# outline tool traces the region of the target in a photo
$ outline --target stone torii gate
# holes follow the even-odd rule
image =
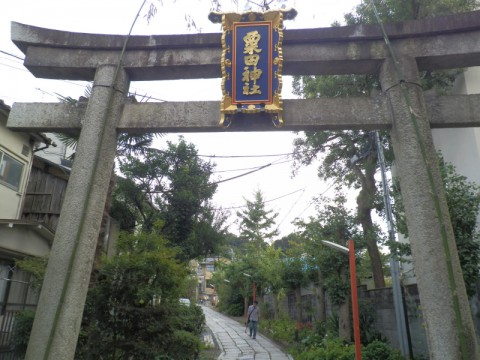
[[[277,130],[390,129],[399,173],[421,301],[426,323],[431,359],[479,359],[474,329],[442,186],[430,128],[480,126],[480,95],[462,96],[426,97],[419,86],[419,71],[475,66],[480,65],[480,11],[447,17],[385,25],[396,58],[389,51],[379,26],[370,25],[285,31],[284,40],[284,75],[375,74],[380,76],[382,92],[370,98],[284,100],[284,127]],[[78,150],[56,234],[27,353],[26,359],[73,359],[110,175],[114,160],[118,132],[204,132],[273,130],[272,126],[259,117],[237,121],[227,130],[218,127],[220,102],[130,103],[126,100],[130,81],[145,80],[220,78],[221,34],[150,36],[130,37],[123,58],[122,50],[126,36],[78,34],[12,23],[12,40],[26,54],[25,65],[36,77],[93,81],[92,96],[85,107],[65,104],[14,103],[8,123],[10,129],[22,131],[69,132],[80,131]],[[436,216],[441,209],[442,219]]]

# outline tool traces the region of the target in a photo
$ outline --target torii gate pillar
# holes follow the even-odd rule
[[[438,354],[431,360],[444,359],[478,359],[479,355],[471,313],[463,279],[447,204],[441,180],[436,152],[433,141],[423,93],[419,81],[418,67],[414,58],[403,56],[396,64],[391,58],[384,61],[380,74],[381,88],[386,92],[390,102],[393,120],[391,134],[406,216],[408,224],[409,235],[420,296],[421,303],[431,305],[422,309],[426,320],[429,345],[432,354]],[[439,296],[451,296],[450,301],[437,301]],[[437,206],[443,218],[438,217]],[[418,126],[413,125],[416,119]],[[452,326],[444,326],[447,322]],[[456,333],[452,333],[452,329],[456,329]],[[428,168],[433,176],[429,175]]]
[[[120,117],[128,91],[129,83],[126,73],[120,66],[104,65],[97,68],[91,95],[87,108],[78,145],[78,151],[69,181],[65,198],[69,200],[64,202],[50,257],[47,271],[41,293],[26,355],[26,360],[51,359],[73,359],[77,341],[93,263],[96,245],[116,152],[117,138],[116,122]]]

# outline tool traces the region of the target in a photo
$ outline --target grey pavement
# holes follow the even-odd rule
[[[273,342],[259,333],[257,333],[256,339],[251,339],[245,330],[245,326],[232,319],[229,318],[206,306],[202,306],[206,319],[207,326],[211,330],[220,349],[221,353],[218,359],[221,360],[292,360],[293,358],[284,352]]]

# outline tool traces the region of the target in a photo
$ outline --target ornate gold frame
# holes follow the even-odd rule
[[[222,91],[221,112],[219,125],[223,127],[230,126],[234,114],[238,113],[253,114],[263,112],[272,114],[272,122],[277,128],[283,125],[282,111],[283,113],[283,102],[281,97],[282,83],[283,55],[282,47],[283,39],[283,20],[293,19],[298,13],[293,9],[288,10],[278,10],[263,12],[256,12],[252,11],[244,13],[220,13],[214,12],[210,13],[209,18],[212,22],[222,24],[223,31],[221,39],[222,47],[221,64],[222,80],[221,85]],[[267,21],[272,23],[272,28],[274,32],[278,32],[278,40],[274,45],[275,49],[278,53],[272,62],[278,67],[273,76],[278,80],[278,85],[273,95],[273,100],[271,104],[266,104],[263,108],[253,105],[241,108],[234,104],[229,89],[226,89],[226,82],[229,75],[227,68],[232,66],[231,61],[227,58],[227,54],[231,51],[227,44],[226,37],[230,35],[234,28],[234,24],[245,20],[250,21]]]

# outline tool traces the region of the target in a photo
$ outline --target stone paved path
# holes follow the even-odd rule
[[[202,306],[206,319],[207,325],[212,332],[222,352],[218,359],[221,360],[292,360],[292,357],[286,354],[274,343],[259,333],[255,340],[251,339],[245,331],[245,327],[237,322],[217,312],[206,306]]]

